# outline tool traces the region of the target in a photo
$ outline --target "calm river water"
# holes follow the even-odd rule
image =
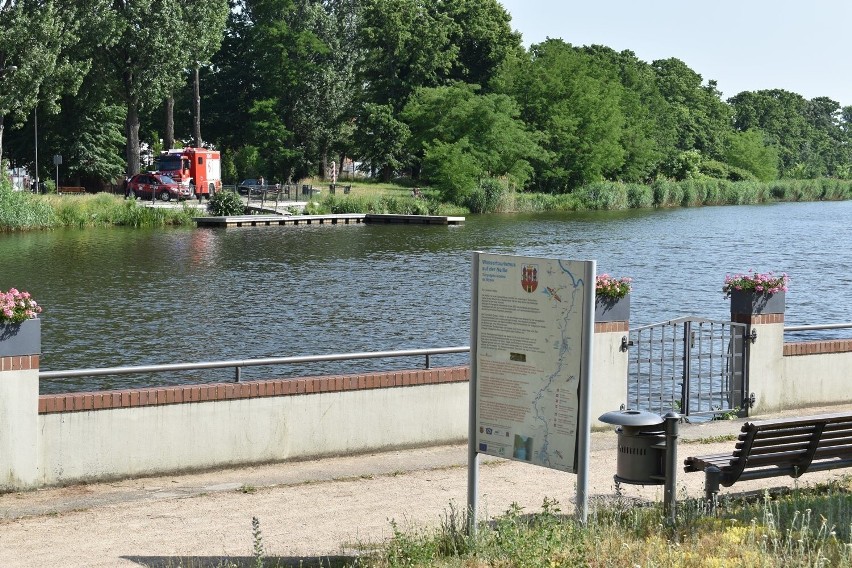
[[[44,307],[42,370],[50,370],[468,345],[469,341],[470,251],[596,260],[599,272],[634,277],[631,323],[632,327],[688,315],[728,319],[728,302],[720,291],[725,274],[749,270],[786,272],[793,278],[787,297],[787,325],[852,322],[852,202],[819,202],[646,211],[469,217],[465,226],[449,227],[355,225],[206,229],[135,230],[69,230],[0,235],[0,290],[16,287],[30,291]],[[42,393],[188,382],[232,380],[233,370],[170,375],[100,377],[41,382]],[[245,369],[244,379],[422,365],[421,359],[288,367]],[[434,357],[435,365],[466,362],[466,355]]]

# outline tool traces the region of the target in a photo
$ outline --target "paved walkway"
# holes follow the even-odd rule
[[[282,563],[310,566],[319,558],[347,556],[392,535],[391,520],[402,528],[436,527],[452,505],[463,510],[466,502],[466,445],[454,445],[300,462],[293,462],[183,475],[155,477],[0,495],[0,567],[64,566],[136,567],[141,566],[216,566],[225,558],[248,565],[252,552],[252,516],[259,520],[266,555]],[[486,459],[480,470],[480,501],[483,516],[500,514],[515,502],[529,511],[537,510],[546,496],[558,500],[566,512],[573,510],[576,476],[517,462]],[[593,501],[614,494],[616,435],[611,430],[593,433],[589,486]],[[728,451],[734,446],[732,441],[708,443],[711,438],[738,433],[743,420],[681,425],[680,461],[689,455]],[[678,495],[700,496],[703,490],[703,475],[680,473],[678,480]],[[624,492],[627,497],[662,500],[662,486],[625,486]],[[743,482],[733,488],[738,492],[791,484],[789,477]],[[781,413],[772,416],[804,415],[852,410],[852,405]],[[804,485],[843,475],[843,471],[806,474],[800,482]]]

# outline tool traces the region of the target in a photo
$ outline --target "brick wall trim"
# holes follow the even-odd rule
[[[10,371],[31,370],[35,370],[39,369],[39,355],[36,354],[32,355],[26,355],[6,356],[0,357],[0,372]]]
[[[38,414],[103,410],[172,404],[212,402],[243,398],[256,398],[276,396],[297,396],[306,394],[338,392],[460,382],[469,381],[469,366],[459,366],[429,369],[380,372],[353,375],[329,376],[248,381],[239,383],[219,383],[75,393],[39,395]]]
[[[795,342],[785,343],[783,347],[783,356],[797,356],[821,354],[852,352],[852,339],[836,339],[834,340],[802,342]]]

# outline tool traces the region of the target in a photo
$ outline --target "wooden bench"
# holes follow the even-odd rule
[[[760,479],[787,475],[796,478],[809,471],[821,471],[852,466],[852,413],[836,413],[786,419],[777,419],[744,423],[733,453],[688,457],[684,463],[686,472],[705,471],[705,493],[709,502],[715,503],[720,484],[729,487],[740,480]]]
[[[58,194],[62,195],[65,194],[82,194],[86,193],[85,187],[73,186],[60,186],[58,189]]]

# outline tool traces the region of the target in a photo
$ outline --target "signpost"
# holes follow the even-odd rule
[[[55,188],[58,193],[59,191],[59,180],[58,169],[62,162],[62,155],[58,154],[53,156],[53,162],[55,166],[56,170],[56,184]]]
[[[468,499],[469,533],[474,534],[476,522],[479,454],[492,455],[577,474],[577,515],[582,522],[586,522],[588,496],[589,404],[594,323],[595,261],[577,261],[489,254],[477,252],[473,254],[472,297]]]

